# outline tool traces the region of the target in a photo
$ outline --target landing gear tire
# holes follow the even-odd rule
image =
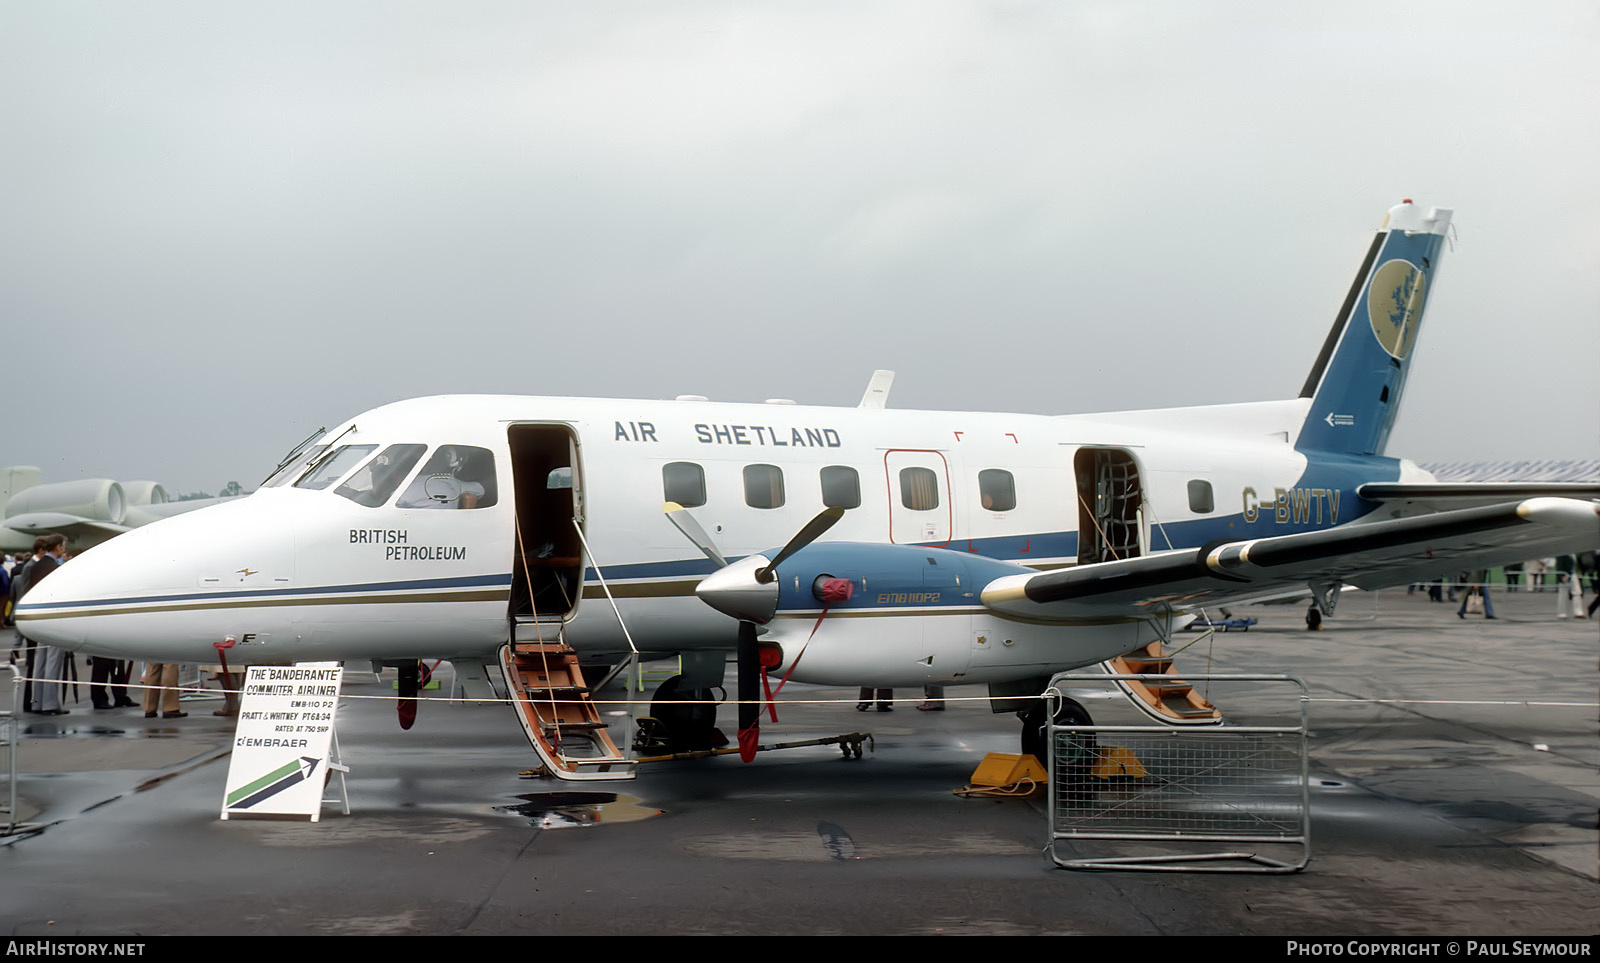
[[[1092,772],[1098,755],[1097,736],[1093,733],[1078,732],[1066,734],[1062,757],[1058,762],[1056,777],[1070,800],[1087,800],[1092,784]],[[1048,768],[1051,746],[1047,723],[1048,703],[1042,698],[1035,706],[1019,714],[1022,720],[1021,751],[1034,757]],[[1060,699],[1056,705],[1055,725],[1080,726],[1094,725],[1091,716],[1081,704],[1071,699]]]
[[[398,667],[397,689],[399,697],[396,705],[399,724],[402,729],[409,730],[415,722],[417,710],[417,694],[425,683],[420,662],[412,658],[401,663]]]
[[[681,676],[673,676],[661,684],[652,696],[651,715],[665,732],[652,732],[654,741],[664,741],[668,752],[674,753],[709,750],[717,745],[720,734],[715,725],[717,706],[711,689],[679,689]]]
[[[1308,630],[1319,630],[1321,626],[1323,618],[1319,608],[1316,604],[1312,604],[1308,609],[1305,618],[1306,626]]]

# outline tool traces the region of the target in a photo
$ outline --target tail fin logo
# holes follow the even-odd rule
[[[1370,323],[1377,340],[1387,353],[1398,360],[1405,359],[1415,343],[1425,291],[1426,277],[1414,264],[1402,259],[1393,259],[1381,265],[1374,274],[1368,293],[1368,310]]]

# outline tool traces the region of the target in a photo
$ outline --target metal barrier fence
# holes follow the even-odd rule
[[[1300,679],[1278,675],[1211,675],[1183,676],[1223,710],[1223,720],[1204,726],[1141,725],[1116,681],[1171,681],[1172,676],[1083,673],[1057,674],[1046,693],[1052,720],[1075,715],[1067,700],[1092,706],[1100,725],[1049,725],[1049,853],[1063,868],[1282,873],[1304,869],[1310,858],[1306,686]],[[1106,717],[1125,716],[1130,724],[1105,724]]]
[[[12,696],[9,709],[0,710],[0,751],[5,753],[4,769],[0,769],[5,775],[5,788],[0,794],[0,803],[4,808],[2,814],[4,827],[0,835],[7,835],[16,829],[18,815],[17,796],[19,747],[18,742],[18,718],[23,704],[22,691],[22,675],[15,664],[0,664],[0,668],[10,670],[12,682]]]

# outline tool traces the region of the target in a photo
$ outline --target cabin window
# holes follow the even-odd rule
[[[771,509],[783,506],[785,502],[784,484],[781,469],[774,465],[759,464],[746,466],[743,471],[746,504],[756,508]]]
[[[850,509],[858,508],[861,503],[859,476],[855,469],[845,466],[829,466],[821,469],[820,474],[823,505],[827,507]]]
[[[571,466],[563,466],[552,470],[547,474],[546,490],[569,490],[573,488],[573,475]]]
[[[463,509],[485,508],[496,504],[497,487],[492,453],[483,448],[458,445],[445,445],[437,449],[396,504],[398,508]]]
[[[335,493],[366,507],[377,507],[386,503],[427,449],[425,444],[402,444],[390,446],[356,471]]]
[[[1187,486],[1189,505],[1191,512],[1198,514],[1210,514],[1214,509],[1214,500],[1212,487],[1210,482],[1205,480],[1190,480]]]
[[[921,467],[909,467],[901,470],[899,474],[902,504],[908,509],[916,511],[932,511],[940,506],[937,477],[933,470]]]
[[[325,489],[356,466],[369,454],[376,449],[377,445],[346,445],[333,450],[313,465],[307,473],[295,483],[295,487],[317,490]]]
[[[684,462],[675,462],[664,465],[662,469],[664,497],[666,501],[674,502],[686,508],[703,506],[707,501],[704,469],[699,464]]]
[[[1010,511],[1016,507],[1014,479],[1011,473],[1004,470],[991,469],[979,471],[978,480],[981,506],[986,510],[997,512]]]

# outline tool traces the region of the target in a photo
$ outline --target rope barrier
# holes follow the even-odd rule
[[[1452,700],[1309,697],[1307,702],[1331,704],[1412,705],[1499,706],[1600,709],[1600,701],[1512,700]],[[117,687],[130,690],[175,689],[181,694],[207,694],[221,697],[228,691],[242,695],[242,690],[228,690],[198,686],[162,686],[131,682]],[[784,705],[856,705],[860,701],[856,694],[848,697],[830,698],[786,699]],[[986,695],[972,696],[948,696],[927,701],[950,705],[966,703],[988,703],[992,700]],[[440,701],[456,703],[512,704],[518,700],[511,698],[471,698],[463,696]],[[401,696],[369,695],[341,692],[340,699],[379,701],[399,701]],[[740,699],[716,699],[691,700],[677,700],[677,704],[740,705]],[[598,706],[628,706],[636,703],[628,699],[608,700],[590,698],[588,703]],[[57,679],[46,679],[19,675],[17,679],[26,684],[37,682],[61,682]],[[750,704],[763,705],[764,699],[748,700]],[[586,700],[557,700],[562,703],[579,703]]]

